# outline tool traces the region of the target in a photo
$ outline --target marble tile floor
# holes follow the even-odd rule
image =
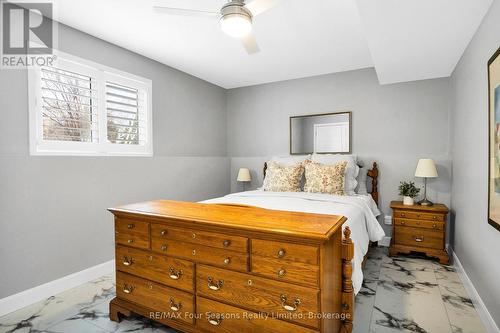
[[[356,298],[354,333],[392,333],[396,332],[439,333],[481,333],[485,331],[471,301],[453,268],[427,259],[403,256],[393,258],[387,257],[387,248],[370,248],[365,270],[365,278],[362,289]],[[0,333],[105,333],[114,332],[175,333],[178,332],[138,316],[123,320],[119,324],[108,320],[108,303],[115,295],[113,276],[104,276],[100,278],[4,316],[0,318]]]

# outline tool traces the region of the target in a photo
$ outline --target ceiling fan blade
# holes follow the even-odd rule
[[[260,52],[260,49],[258,45],[254,35],[251,33],[241,39],[242,43],[248,54],[254,54]]]
[[[278,4],[281,0],[253,0],[253,1],[245,5],[245,9],[246,7],[252,14],[254,16],[258,15],[270,9]]]
[[[221,13],[199,10],[188,9],[180,8],[167,7],[157,6],[155,5],[154,8],[156,11],[164,13],[173,15],[190,16],[204,17],[213,18],[219,18]]]

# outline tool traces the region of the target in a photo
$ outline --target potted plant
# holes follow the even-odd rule
[[[415,186],[414,182],[401,182],[399,186],[399,194],[404,197],[403,198],[403,204],[406,205],[414,205],[414,198],[418,196],[420,189]]]

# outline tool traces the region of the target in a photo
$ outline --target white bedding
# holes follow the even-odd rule
[[[381,214],[370,195],[340,196],[335,196],[327,194],[298,192],[272,192],[257,190],[231,194],[223,197],[203,201],[203,203],[233,203],[250,205],[269,209],[306,212],[312,213],[336,215],[343,215],[348,219],[344,226],[349,226],[351,230],[351,237],[354,243],[355,249],[353,263],[353,276],[352,276],[354,291],[357,294],[361,287],[363,281],[362,262],[364,257],[368,250],[369,245],[369,241],[379,241],[386,235],[375,217]]]

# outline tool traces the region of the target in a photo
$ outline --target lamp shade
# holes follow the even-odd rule
[[[438,175],[436,167],[434,161],[431,159],[420,159],[418,162],[417,167],[415,173],[415,177],[434,178],[438,177]]]
[[[250,172],[248,168],[240,168],[238,173],[237,180],[238,181],[243,182],[247,182],[251,181],[251,177]]]

